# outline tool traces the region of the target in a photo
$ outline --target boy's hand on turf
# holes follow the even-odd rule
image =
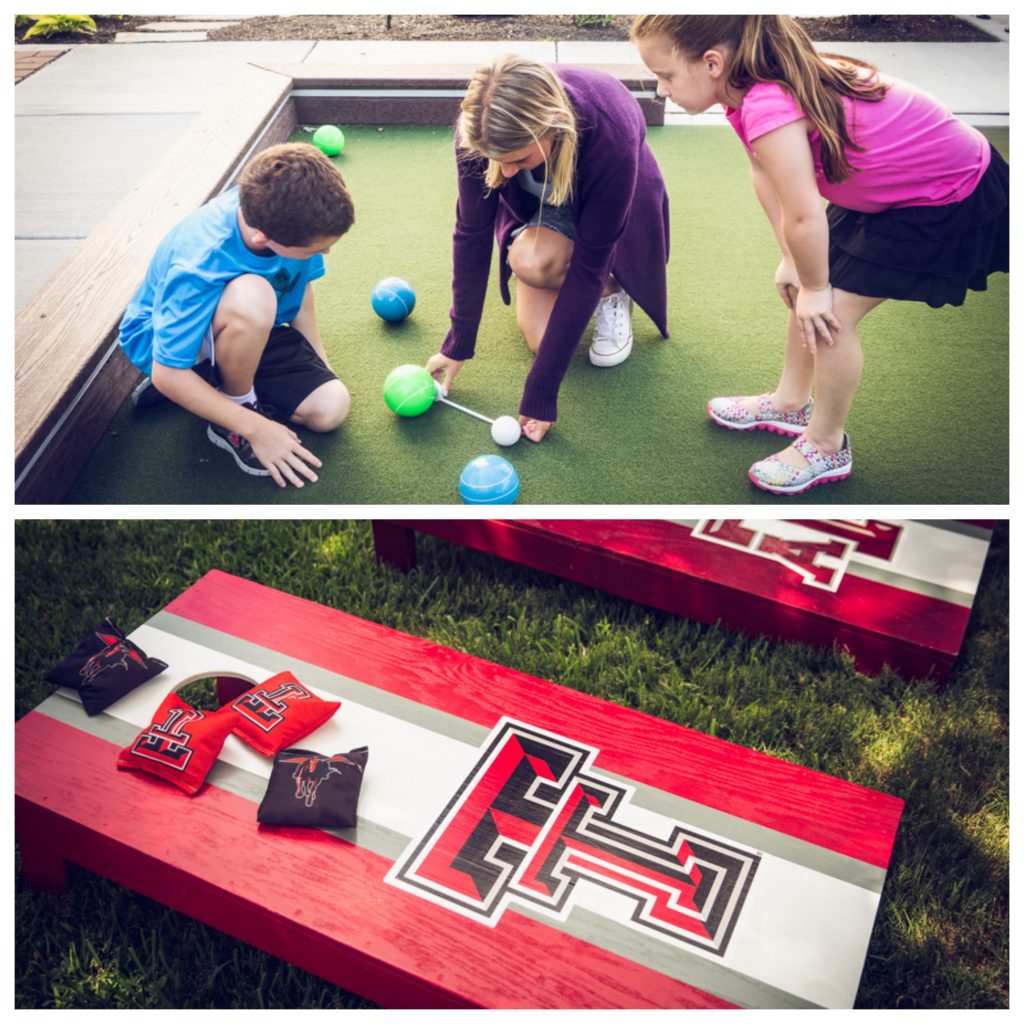
[[[447,396],[456,375],[463,365],[463,361],[452,359],[439,352],[428,359],[425,367],[432,377],[440,383],[443,395]]]
[[[538,443],[542,440],[552,425],[550,421],[543,421],[520,415],[519,420],[523,435],[533,442]]]
[[[247,437],[254,453],[270,474],[276,484],[283,489],[289,483],[300,488],[304,486],[303,476],[312,483],[319,479],[313,467],[319,468],[323,465],[318,458],[302,446],[297,434],[285,425],[269,419],[265,420]]]

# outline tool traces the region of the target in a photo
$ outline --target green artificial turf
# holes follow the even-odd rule
[[[540,446],[524,441],[502,450],[491,439],[486,424],[440,404],[416,419],[402,420],[387,410],[380,391],[388,371],[403,363],[423,364],[440,347],[448,327],[455,177],[449,129],[420,127],[348,128],[346,150],[337,160],[355,200],[356,224],[329,256],[327,276],[316,287],[319,320],[332,363],[352,394],[352,413],[336,435],[302,435],[325,464],[317,485],[280,491],[270,480],[247,477],[206,440],[204,423],[168,403],[139,413],[126,405],[82,471],[67,500],[80,503],[250,503],[457,504],[460,469],[476,455],[495,452],[509,457],[521,477],[521,505],[787,504],[753,487],[745,474],[750,464],[785,446],[776,434],[731,432],[711,425],[704,410],[709,396],[770,390],[779,376],[786,316],[773,284],[778,248],[750,186],[748,163],[730,127],[652,128],[649,136],[672,197],[672,251],[669,269],[669,340],[665,341],[642,312],[634,312],[636,343],[629,361],[612,369],[593,368],[581,343],[560,393],[558,423]],[[814,488],[800,498],[808,503],[1003,504],[1008,500],[1008,275],[993,275],[988,293],[971,293],[963,307],[936,310],[914,303],[885,303],[862,322],[865,372],[847,424],[856,459],[854,475],[840,485]],[[451,399],[489,417],[516,413],[531,357],[516,328],[513,310],[500,302],[495,261],[475,359],[463,366]],[[405,323],[389,326],[374,315],[369,298],[375,281],[391,274],[407,278],[417,291],[417,308]],[[1008,129],[986,131],[1001,151],[1008,152]]]
[[[212,567],[221,569],[906,800],[857,999],[858,1007],[951,1008],[1008,1007],[1009,768],[1008,643],[1009,533],[1005,522],[997,529],[960,657],[944,689],[884,672],[875,679],[860,675],[842,652],[766,641],[668,615],[428,536],[418,538],[418,566],[407,575],[375,562],[369,524],[361,521],[22,521],[15,527],[15,718],[23,716],[54,689],[42,677],[104,615],[131,631]],[[365,1005],[351,995],[87,872],[74,868],[68,890],[50,895],[28,890],[15,867],[15,1007],[340,1007]]]

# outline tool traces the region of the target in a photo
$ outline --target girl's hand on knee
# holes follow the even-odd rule
[[[551,422],[534,419],[521,415],[519,417],[519,423],[522,429],[523,435],[533,442],[538,443],[542,440],[552,425]]]
[[[830,284],[821,289],[812,290],[802,286],[797,295],[794,309],[804,340],[805,347],[813,354],[816,350],[819,336],[830,346],[835,344],[833,333],[841,332],[842,328],[832,309],[832,289]]]
[[[799,278],[792,260],[784,257],[780,262],[775,274],[775,285],[785,305],[791,310],[795,308],[795,301],[800,285]]]
[[[440,383],[443,395],[447,396],[456,375],[463,365],[463,361],[451,359],[440,352],[429,358],[424,368]]]

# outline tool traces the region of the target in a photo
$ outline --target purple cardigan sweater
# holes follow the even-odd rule
[[[577,115],[578,147],[576,181],[571,206],[576,237],[568,273],[556,299],[545,334],[526,380],[519,414],[546,421],[556,420],[558,391],[573,355],[611,273],[667,338],[666,266],[669,249],[668,199],[658,166],[646,142],[646,127],[641,109],[625,87],[604,72],[559,66],[554,69],[562,81]],[[510,304],[508,252],[513,229],[529,220],[536,208],[536,198],[523,191],[514,178],[488,195],[484,186],[485,159],[467,156],[457,150],[458,195],[453,243],[453,300],[450,329],[440,351],[449,358],[464,360],[473,357],[489,276],[493,239],[497,239],[500,257],[500,285],[503,302]]]

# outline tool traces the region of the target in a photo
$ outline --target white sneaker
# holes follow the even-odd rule
[[[622,362],[629,356],[633,342],[633,334],[631,320],[633,301],[624,290],[620,290],[602,298],[596,307],[596,321],[588,356],[593,365],[605,367],[613,366]]]

